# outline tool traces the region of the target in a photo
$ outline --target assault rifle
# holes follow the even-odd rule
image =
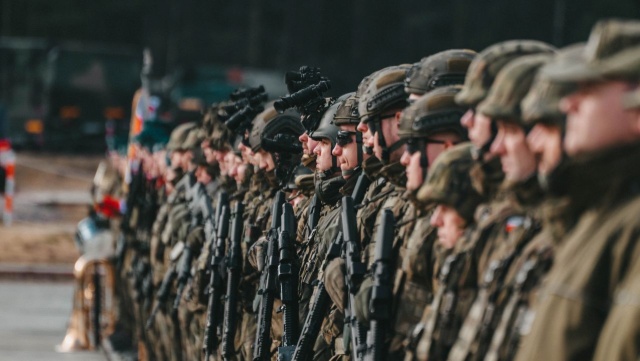
[[[203,220],[207,221],[211,214],[210,209],[210,199],[205,190],[202,184],[198,182],[192,187],[188,193],[189,203],[189,208],[191,215],[191,223],[188,231],[193,230],[197,225],[202,223]],[[193,251],[190,246],[185,241],[185,248],[184,248],[178,269],[177,290],[172,309],[177,310],[188,282],[191,277],[191,268],[193,260]]]
[[[295,349],[292,359],[294,361],[304,361],[313,359],[313,348],[319,333],[323,320],[331,305],[331,299],[326,290],[324,282],[320,280],[315,288],[315,291],[310,302],[310,308],[304,323],[301,334]],[[322,264],[320,269],[324,270],[330,261],[340,256],[340,252],[342,247],[342,233],[340,231],[332,243]]]
[[[238,296],[240,282],[242,275],[242,264],[243,259],[241,245],[242,239],[244,206],[242,202],[237,202],[232,213],[233,219],[231,228],[230,247],[227,265],[227,279],[226,300],[224,308],[224,316],[222,338],[222,355],[225,360],[231,360],[235,353],[234,340],[238,322],[237,307],[239,295]]]
[[[272,218],[271,223],[271,227],[267,235],[267,250],[265,266],[262,272],[258,294],[260,298],[258,313],[256,341],[255,339],[253,361],[268,361],[270,357],[271,338],[270,333],[272,314],[275,296],[277,291],[276,284],[278,261],[279,256],[278,249],[278,234],[281,223],[281,214],[285,200],[285,195],[283,191],[278,191],[275,196],[271,214]]]
[[[152,326],[154,322],[157,313],[162,305],[165,304],[168,299],[171,286],[177,275],[176,268],[175,264],[172,264],[167,272],[166,272],[164,277],[156,294],[156,301],[154,306],[149,317],[145,326],[145,330],[149,330]]]
[[[322,205],[319,199],[317,194],[314,194],[311,201],[309,205],[309,214],[307,222],[307,228],[308,232],[304,236],[308,238],[311,236],[311,233],[316,227],[320,217],[320,213]]]
[[[298,307],[298,276],[299,272],[296,260],[297,259],[295,244],[296,229],[295,227],[296,221],[292,206],[288,203],[284,203],[282,207],[281,230],[279,236],[279,254],[278,277],[280,285],[280,297],[283,303],[284,321],[284,327],[283,346],[278,348],[278,361],[290,361],[293,355],[298,339],[299,334]]]
[[[224,276],[226,239],[228,234],[230,214],[228,204],[221,203],[225,200],[221,194],[218,204],[221,208],[220,215],[217,223],[216,236],[212,243],[211,272],[209,287],[209,293],[207,313],[203,341],[203,350],[205,354],[205,359],[208,360],[210,355],[215,351],[219,344],[218,325],[221,318],[222,311],[221,304],[224,291]]]
[[[366,271],[366,267],[361,261],[360,255],[361,249],[356,225],[357,225],[355,205],[354,199],[349,196],[342,197],[341,219],[343,238],[343,242],[342,257],[345,261],[345,283],[347,286],[348,302],[345,308],[344,319],[345,330],[344,335],[345,347],[351,347],[353,359],[356,361],[362,361],[366,350],[366,330],[364,326],[359,323],[355,315],[356,294],[359,286],[363,279]]]
[[[391,312],[392,264],[391,258],[394,234],[395,220],[391,209],[384,209],[382,215],[382,223],[376,237],[375,253],[374,262],[372,265],[373,285],[371,293],[370,308],[371,312],[370,329],[367,336],[365,360],[370,361],[381,361],[386,359],[386,349],[385,345],[386,335],[386,330],[389,326]]]

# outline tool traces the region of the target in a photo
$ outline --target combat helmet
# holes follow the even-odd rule
[[[422,202],[430,204],[435,203],[444,204],[456,210],[460,216],[468,222],[472,222],[477,206],[485,200],[483,198],[472,185],[470,171],[475,162],[472,152],[473,150],[473,145],[469,143],[464,143],[453,147],[446,150],[437,157],[429,171],[426,180],[417,193],[417,199]]]
[[[338,126],[343,125],[352,124],[357,125],[359,122],[358,103],[358,99],[355,92],[351,92],[341,96],[338,100],[340,103],[336,111],[334,116],[333,123]]]
[[[460,119],[466,110],[463,106],[459,105],[455,102],[455,97],[461,90],[461,85],[453,85],[436,89],[422,96],[414,103],[404,110],[401,117],[398,131],[398,135],[402,138],[419,138],[428,137],[434,133],[446,131],[450,131],[458,133],[464,140],[467,136],[466,130],[460,125]]]
[[[359,122],[358,103],[358,99],[355,92],[344,94],[344,101],[339,104],[333,121],[336,126],[347,125],[355,125],[356,127],[355,132],[354,130],[357,150],[357,162],[358,166],[356,169],[347,171],[343,170],[343,176],[347,173],[353,173],[362,164],[364,156],[363,135],[357,128]],[[337,141],[339,144],[340,141],[351,137],[352,133],[340,130],[337,136]]]
[[[378,74],[394,69],[403,69],[407,71],[411,68],[412,64],[401,64],[399,65],[395,65],[383,68],[374,72],[367,76],[365,76],[359,84],[356,91],[356,97],[359,98],[364,94],[372,80],[378,76]]]
[[[542,53],[551,53],[555,50],[552,46],[543,42],[531,40],[511,40],[492,45],[480,52],[470,65],[466,75],[463,89],[456,97],[456,102],[469,108],[473,108],[486,97],[499,71],[509,62],[521,56]]]
[[[189,134],[192,129],[196,127],[196,124],[193,122],[189,122],[180,125],[175,128],[171,133],[167,147],[167,151],[179,151],[184,150],[183,145]]]
[[[288,109],[282,113],[278,113],[273,106],[273,102],[265,106],[266,109],[257,115],[253,121],[253,125],[249,134],[248,142],[252,150],[256,152],[261,149],[272,154],[275,162],[275,167],[274,174],[279,186],[284,189],[294,168],[299,162],[302,151],[302,147],[298,138],[305,131],[299,120],[300,116],[298,112],[292,109]],[[267,179],[271,179],[268,174]]]
[[[379,72],[375,76],[371,77],[370,81],[366,89],[359,99],[358,109],[361,122],[367,123],[376,117],[381,115],[386,110],[394,108],[405,108],[407,100],[407,95],[404,91],[404,81],[407,72],[407,68],[397,67],[391,67],[387,69]]]
[[[300,117],[297,111],[289,109],[282,113],[278,113],[274,108],[272,102],[266,106],[264,110],[255,117],[248,141],[251,148],[254,152],[263,149],[268,152],[279,153],[286,153],[299,154],[302,150],[298,137],[305,131],[299,120]]]
[[[187,150],[191,150],[195,148],[200,148],[201,142],[205,139],[203,133],[201,132],[199,127],[195,126],[190,129],[187,136],[182,144],[181,149]]]
[[[601,81],[607,79],[621,79],[633,81],[640,81],[640,21],[635,20],[607,19],[600,21],[594,25],[580,57],[571,62],[567,62],[550,65],[544,69],[545,76],[556,82],[569,82],[574,83],[592,81]]]
[[[488,96],[477,106],[477,111],[489,117],[494,121],[498,120],[509,121],[524,127],[520,105],[522,100],[529,90],[536,74],[540,68],[551,60],[552,54],[537,54],[535,55],[524,56],[514,60],[505,66],[498,74],[490,90]]]
[[[422,155],[420,163],[425,172],[428,166],[428,159],[425,150],[429,137],[436,133],[447,132],[452,132],[459,135],[462,140],[467,140],[467,133],[465,128],[460,124],[460,119],[467,109],[455,102],[455,97],[461,90],[461,85],[453,85],[435,89],[418,98],[415,102],[403,111],[398,128],[398,134],[400,138],[407,142],[409,147],[420,151]]]
[[[565,123],[565,114],[560,111],[559,106],[560,99],[571,92],[575,89],[575,85],[570,83],[563,83],[553,82],[544,76],[544,70],[546,66],[560,62],[572,62],[581,55],[585,43],[577,43],[569,46],[560,50],[550,63],[543,66],[538,72],[529,91],[520,104],[522,114],[522,118],[525,124],[530,127],[540,122],[549,124],[558,125],[564,129]]]
[[[388,146],[381,128],[381,123],[383,118],[390,116],[389,111],[405,108],[407,104],[408,94],[404,92],[404,80],[406,76],[406,68],[400,67],[392,67],[377,73],[372,77],[367,88],[358,101],[358,109],[360,117],[360,121],[367,124],[370,129],[372,134],[378,133],[378,143],[382,149],[382,159],[379,159],[384,163],[389,163],[391,154],[403,145],[403,141],[400,140]]]
[[[319,141],[326,139],[330,140],[331,144],[331,150],[335,147],[339,130],[339,127],[334,124],[334,116],[335,116],[339,106],[342,104],[346,97],[344,95],[328,107],[324,112],[317,128],[308,135],[313,139]],[[330,176],[334,173],[340,170],[337,162],[337,158],[332,154],[332,165],[330,169],[324,172],[326,176]]]
[[[442,51],[424,58],[419,62],[414,64],[407,73],[404,83],[406,93],[421,95],[439,87],[458,84],[463,84],[469,66],[477,54],[475,51],[466,49],[451,49]]]

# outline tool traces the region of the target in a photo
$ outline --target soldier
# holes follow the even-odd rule
[[[476,189],[472,186],[472,182],[469,171],[474,162],[473,153],[473,145],[464,143],[443,151],[435,160],[430,167],[427,178],[418,191],[416,198],[425,204],[436,205],[430,219],[431,224],[438,229],[438,241],[444,248],[452,249],[463,235],[465,228],[473,222],[475,209],[483,199]]]
[[[569,207],[566,199],[559,190],[553,188],[553,174],[563,161],[562,138],[565,116],[559,111],[558,103],[562,95],[570,91],[571,87],[552,83],[542,77],[539,70],[530,90],[521,103],[523,126],[530,130],[527,135],[527,148],[520,153],[532,153],[537,166],[537,185],[526,182],[517,184],[514,190],[520,205],[532,211],[542,224],[542,230],[526,245],[521,254],[513,260],[503,288],[509,289],[510,292],[492,338],[485,360],[512,360],[519,345],[520,335],[533,316],[529,308],[543,278],[553,262],[554,246],[559,243],[574,222],[574,217],[566,211]],[[574,60],[576,52],[581,50],[581,46],[572,47],[561,51],[555,58],[564,58],[569,62]],[[507,149],[500,149],[497,153],[504,153]]]
[[[539,218],[536,212],[524,209],[521,204],[508,199],[502,210],[506,216],[504,223],[498,223],[505,229],[488,239],[479,263],[481,267],[485,265],[478,294],[471,307],[449,356],[450,360],[459,360],[484,358],[490,344],[491,337],[505,306],[504,299],[510,294],[510,287],[503,287],[513,283],[510,277],[514,276],[512,269],[514,262],[539,230]],[[520,102],[528,91],[538,69],[552,58],[550,54],[535,54],[521,57],[510,62],[499,72],[486,99],[479,104],[477,111],[497,123],[497,133],[490,149],[492,153],[499,157],[505,174],[505,180],[502,186],[506,194],[512,193],[516,186],[524,190],[519,194],[533,193],[540,198],[539,188],[537,184],[535,155],[528,147],[521,115]]]
[[[400,246],[393,291],[394,303],[394,336],[390,348],[391,353],[402,355],[403,344],[412,326],[418,323],[425,309],[431,303],[433,292],[433,280],[436,263],[437,249],[435,243],[436,233],[430,222],[434,209],[417,200],[416,195],[426,177],[427,171],[438,155],[450,147],[463,141],[467,140],[466,131],[460,124],[459,120],[466,108],[457,105],[453,99],[460,90],[461,86],[446,86],[432,90],[419,98],[403,112],[398,131],[399,136],[407,142],[407,147],[400,161],[406,169],[407,179],[405,197],[410,200],[415,210],[414,213],[403,214],[399,224],[401,228],[403,222],[413,221],[414,226],[407,232],[401,232],[409,235]]]
[[[520,56],[539,53],[547,53],[552,51],[552,47],[542,42],[529,40],[511,40],[495,44],[483,50],[473,61],[466,76],[464,89],[457,95],[456,100],[459,104],[469,108],[461,120],[462,125],[468,129],[469,138],[476,148],[478,163],[472,171],[481,190],[489,199],[495,197],[503,178],[500,162],[488,151],[497,130],[489,118],[480,113],[476,112],[476,107],[486,96],[498,73],[506,64]],[[482,211],[487,215],[490,211]]]
[[[401,138],[399,130],[399,123],[403,110],[407,104],[408,94],[404,92],[404,81],[406,77],[406,68],[397,67],[384,70],[373,76],[362,96],[359,100],[360,123],[358,129],[365,132],[370,130],[372,137],[368,139],[369,145],[373,148],[373,152],[383,165],[380,171],[380,176],[384,177],[386,184],[377,197],[385,197],[381,202],[381,209],[388,208],[392,210],[398,226],[396,230],[393,242],[394,253],[392,257],[394,269],[399,265],[399,250],[413,228],[415,220],[415,209],[409,200],[404,196],[406,181],[406,175],[404,167],[400,162],[404,149],[405,139]],[[368,324],[370,315],[368,308],[373,279],[366,277],[358,292],[356,307],[356,313],[361,323]],[[368,258],[367,263],[370,268],[373,259],[374,245],[371,241],[368,246]],[[374,233],[381,221],[381,217],[377,217],[373,229]],[[391,352],[399,351],[393,343]]]
[[[313,151],[316,156],[316,165],[314,185],[315,189],[315,195],[320,202],[320,211],[316,226],[311,232],[307,241],[302,244],[299,252],[301,261],[299,294],[301,304],[310,306],[301,308],[302,321],[306,324],[309,317],[316,312],[312,300],[318,296],[312,298],[312,294],[317,294],[318,290],[314,285],[323,274],[327,253],[339,231],[339,201],[342,196],[341,190],[347,183],[342,176],[337,157],[331,153],[336,143],[339,129],[333,122],[338,107],[342,104],[343,100],[331,104],[324,112],[316,129],[309,136],[318,143]],[[331,356],[331,350],[334,333],[325,335],[317,335],[317,341],[314,347],[313,360],[328,360]],[[350,188],[354,187],[354,182],[350,182]],[[328,332],[326,326],[323,330]],[[318,315],[322,318],[326,315]]]
[[[173,191],[169,194],[166,202],[159,211],[153,226],[154,233],[151,244],[151,261],[154,289],[159,291],[164,279],[168,272],[175,272],[176,255],[172,257],[172,250],[178,241],[186,239],[186,229],[182,228],[182,234],[180,234],[181,226],[184,222],[184,217],[188,214],[187,205],[187,195],[192,185],[189,180],[187,159],[191,158],[186,149],[189,144],[185,144],[189,134],[195,127],[195,123],[186,123],[175,128],[171,135],[167,147],[171,164],[171,173],[175,173],[176,177],[168,182],[175,184]],[[177,360],[182,360],[182,347],[180,341],[180,331],[178,327],[179,323],[176,315],[172,310],[172,304],[176,294],[168,289],[165,303],[158,305],[159,300],[154,300],[154,307],[160,307],[160,312],[156,313],[155,318],[151,320],[154,332],[161,341],[155,343],[155,352],[158,359]]]
[[[633,266],[638,262],[637,235],[638,223],[636,215],[640,205],[638,194],[638,144],[640,140],[637,112],[624,109],[622,99],[627,91],[638,87],[640,77],[637,54],[629,54],[640,45],[640,24],[636,21],[607,20],[599,22],[593,29],[580,59],[571,63],[546,67],[544,74],[550,81],[575,84],[578,88],[560,100],[560,108],[567,116],[567,125],[564,147],[572,162],[557,175],[572,186],[567,189],[571,206],[580,215],[575,226],[558,247],[554,263],[541,290],[539,299],[535,306],[536,318],[517,355],[516,360],[544,359],[549,360],[591,359],[596,351],[599,359],[632,359],[638,357],[634,337],[631,348],[619,347],[629,341],[627,332],[618,333],[618,327],[628,324],[625,309],[628,302],[625,278],[635,277]]]
[[[272,234],[274,230],[270,230],[272,215],[270,211],[277,191],[284,188],[295,167],[299,162],[299,156],[303,147],[297,141],[304,130],[299,121],[299,114],[292,110],[287,111],[282,114],[278,114],[272,105],[268,105],[265,110],[254,119],[248,142],[254,157],[254,161],[263,172],[264,177],[259,181],[263,182],[266,178],[268,187],[263,195],[264,199],[256,222],[259,227],[260,236],[252,246],[247,255],[252,266],[260,272],[264,272],[266,263],[268,244],[267,234]],[[270,330],[272,345],[266,345],[272,352],[280,345],[283,330],[281,316],[276,313],[280,305],[279,302],[274,302]],[[257,313],[261,302],[260,298],[263,293],[259,292],[255,295],[252,312]],[[262,283],[257,288],[264,290],[266,285]],[[257,350],[254,346],[253,358],[257,357]],[[258,333],[265,330],[256,329],[255,334],[258,338]]]
[[[424,58],[419,62],[412,65],[408,71],[405,81],[405,92],[409,94],[409,101],[411,102],[417,99],[422,95],[436,88],[458,84],[463,84],[468,67],[477,54],[475,51],[467,49],[451,49],[436,53]]]
[[[601,333],[595,355],[594,360],[607,360],[612,358],[622,360],[631,360],[639,353],[637,341],[638,337],[638,328],[636,324],[633,320],[637,319],[639,309],[634,301],[638,299],[639,290],[638,273],[638,269],[640,262],[636,259],[627,277],[618,287],[617,293],[614,304]],[[638,109],[640,109],[640,92],[636,90],[625,97],[624,105],[627,110],[636,112],[636,125],[638,121]],[[639,48],[634,46],[634,50],[629,52],[629,58],[634,62],[638,57]]]
[[[537,41],[519,40],[495,44],[482,51],[472,62],[467,73],[464,86],[455,98],[456,103],[468,109],[461,119],[461,124],[468,129],[468,136],[474,147],[474,156],[477,162],[471,169],[473,184],[484,199],[476,211],[474,221],[469,224],[463,238],[456,243],[446,269],[441,267],[438,288],[443,287],[442,292],[438,292],[432,302],[431,311],[424,314],[421,322],[413,336],[416,351],[409,356],[419,360],[430,359],[446,359],[475,297],[479,284],[485,271],[488,252],[484,249],[489,239],[494,239],[499,235],[505,236],[505,228],[513,207],[498,191],[504,176],[499,159],[489,153],[489,148],[495,135],[490,118],[476,111],[477,105],[485,99],[499,71],[512,60],[524,55],[552,51],[549,45]]]

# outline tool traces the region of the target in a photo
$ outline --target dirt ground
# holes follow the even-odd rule
[[[6,227],[0,223],[0,262],[27,264],[39,263],[44,264],[73,264],[79,255],[74,242],[75,227],[77,223],[86,216],[90,201],[89,191],[93,177],[99,163],[104,158],[100,156],[64,155],[53,155],[29,153],[18,153],[16,164],[16,190],[14,198],[14,206],[13,225]]]

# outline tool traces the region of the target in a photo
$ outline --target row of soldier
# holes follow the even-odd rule
[[[323,96],[331,84],[316,68],[305,67],[286,75],[290,95],[268,103],[263,88],[236,91],[228,102],[212,105],[199,124],[180,124],[169,136],[151,121],[137,138],[139,163],[129,187],[118,248],[120,320],[134,332],[141,359],[160,360],[338,360],[482,360],[635,360],[639,350],[637,318],[640,301],[638,209],[640,205],[638,156],[640,132],[640,21],[604,20],[595,25],[587,42],[560,49],[538,41],[516,40],[497,43],[478,53],[463,49],[446,50],[424,58],[418,63],[386,67],[364,78],[355,92],[334,99]]]

